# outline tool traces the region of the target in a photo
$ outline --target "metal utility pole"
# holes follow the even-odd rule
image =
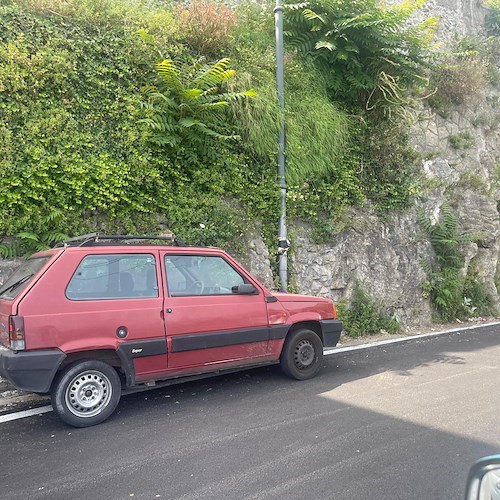
[[[275,21],[276,49],[276,67],[277,91],[281,114],[278,148],[278,180],[280,188],[280,207],[279,230],[279,241],[278,245],[280,290],[286,292],[288,285],[287,253],[289,245],[287,236],[286,215],[286,190],[287,192],[285,173],[285,120],[284,97],[284,60],[283,37],[283,15],[284,9],[281,4],[281,0],[276,0],[276,5],[274,9]]]

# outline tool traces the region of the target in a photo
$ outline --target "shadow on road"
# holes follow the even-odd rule
[[[466,353],[498,346],[500,339],[495,330],[485,328],[481,331],[458,333],[358,351],[327,356],[320,377],[304,382],[294,382],[283,377],[277,367],[259,369],[127,396],[122,399],[115,415],[103,424],[89,429],[72,429],[64,425],[52,414],[3,424],[0,448],[0,467],[2,471],[2,495],[9,499],[26,498],[113,498],[226,499],[320,499],[350,500],[360,498],[375,500],[460,499],[463,494],[467,470],[477,457],[499,451],[498,426],[492,430],[491,443],[417,424],[318,395],[384,371],[400,377],[412,377],[414,368],[445,364],[462,365]]]

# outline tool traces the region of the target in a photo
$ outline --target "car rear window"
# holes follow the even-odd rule
[[[17,269],[5,282],[0,288],[0,299],[12,300],[15,298],[25,289],[35,276],[51,257],[52,256],[46,256],[44,257],[30,258]]]
[[[91,300],[114,299],[147,298],[158,297],[158,289],[155,257],[151,254],[101,254],[97,255],[89,255],[83,258],[67,286],[66,293],[67,298],[71,300]]]

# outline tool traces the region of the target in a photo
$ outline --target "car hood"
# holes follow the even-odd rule
[[[332,301],[326,298],[313,296],[294,294],[279,292],[271,294],[278,299],[278,301],[283,303],[288,302],[316,302],[314,303],[323,302],[328,303]]]

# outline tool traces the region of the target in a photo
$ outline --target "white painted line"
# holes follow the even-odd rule
[[[41,414],[53,411],[52,405],[40,407],[39,408],[31,409],[13,413],[7,414],[0,417],[0,423],[11,421],[24,418]]]
[[[414,335],[379,341],[351,346],[324,349],[324,355],[328,355],[345,352],[360,350],[372,347],[404,342],[417,339],[442,335],[443,334],[451,333],[481,328],[491,326],[500,325],[500,322],[493,322],[481,325],[466,326],[448,330]]]

